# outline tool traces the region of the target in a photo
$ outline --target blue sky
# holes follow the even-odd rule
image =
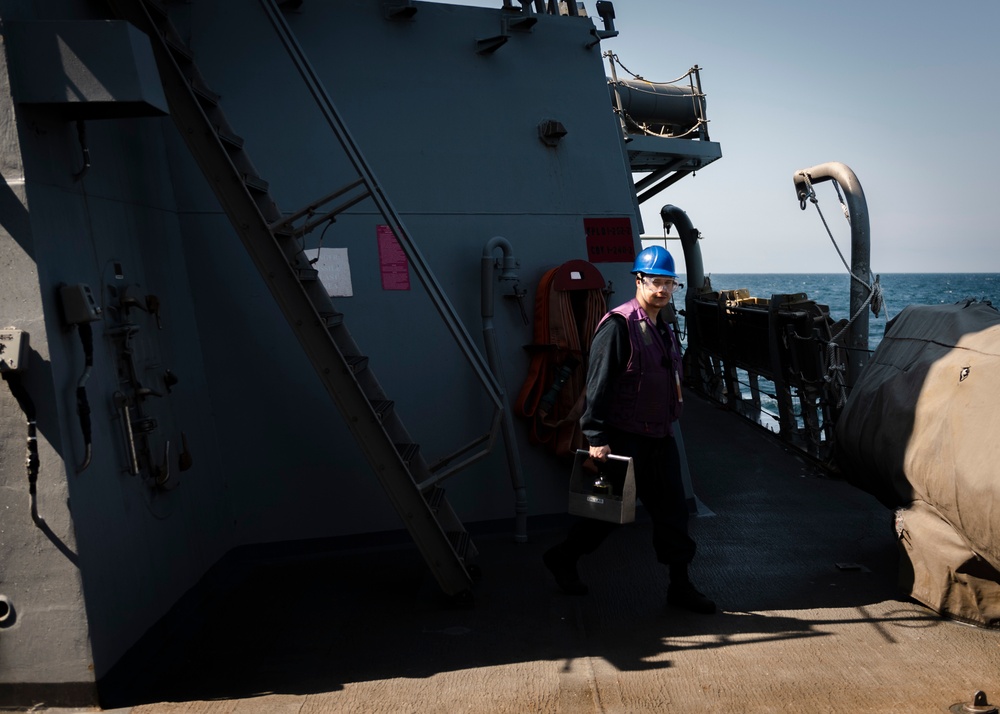
[[[871,268],[874,273],[925,272],[1000,272],[1000,41],[1000,0],[955,0],[947,4],[927,1],[849,0],[830,2],[719,0],[615,0],[617,37],[601,42],[630,70],[653,82],[673,80],[694,65],[700,65],[712,140],[721,143],[723,158],[642,204],[644,235],[663,235],[658,209],[668,202],[684,210],[703,235],[702,248],[706,270],[713,272],[840,272],[845,269],[813,205],[800,211],[791,179],[795,171],[828,162],[843,162],[855,172],[866,195],[871,223]],[[817,185],[819,204],[846,258],[850,255],[849,227],[840,210],[832,182]],[[500,8],[503,0],[455,0],[454,4]],[[595,16],[593,0],[585,8]]]

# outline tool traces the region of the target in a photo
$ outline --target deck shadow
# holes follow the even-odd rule
[[[721,613],[703,617],[664,608],[667,571],[654,560],[650,524],[640,508],[638,521],[619,530],[596,553],[582,561],[579,568],[591,591],[587,597],[570,597],[560,592],[540,560],[545,549],[561,539],[566,523],[529,519],[529,543],[514,543],[509,530],[475,534],[483,574],[473,608],[456,608],[444,599],[415,547],[404,542],[373,548],[335,549],[237,559],[198,598],[197,605],[165,619],[101,684],[102,705],[108,708],[159,702],[250,698],[270,693],[302,695],[335,692],[354,682],[428,678],[440,673],[531,662],[561,667],[578,658],[602,658],[623,672],[672,668],[677,651],[687,648],[741,647],[758,642],[836,637],[834,626],[857,620],[883,626],[868,607],[897,597],[896,576],[898,555],[888,511],[869,495],[844,482],[826,478],[770,440],[750,431],[717,449],[709,430],[688,430],[687,449],[697,493],[713,516],[692,518],[692,532],[700,547],[691,571],[699,587],[718,601]],[[898,617],[919,619],[922,627],[935,621],[934,615],[915,606]]]

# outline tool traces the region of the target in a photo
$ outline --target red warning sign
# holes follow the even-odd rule
[[[628,217],[619,218],[584,218],[584,225],[586,238],[588,261],[592,263],[609,262],[634,262],[635,253],[631,223]]]
[[[377,225],[377,232],[378,248],[382,286],[383,290],[410,290],[410,283],[408,265],[408,259],[389,225]]]

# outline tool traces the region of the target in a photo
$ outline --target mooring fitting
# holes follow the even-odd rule
[[[0,628],[4,628],[10,626],[14,620],[14,612],[13,607],[6,595],[0,594]]]
[[[988,704],[986,692],[980,691],[975,692],[971,703],[957,703],[948,708],[952,714],[998,714],[998,707]]]

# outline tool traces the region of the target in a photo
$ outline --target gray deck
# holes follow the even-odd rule
[[[118,705],[131,714],[171,712],[490,712],[944,712],[981,690],[1000,702],[1000,633],[942,620],[895,589],[898,558],[887,509],[844,482],[827,479],[760,431],[728,428],[737,418],[707,403],[690,403],[684,419],[684,436],[699,502],[713,513],[692,520],[700,551],[692,573],[699,587],[718,601],[721,612],[711,617],[664,610],[666,574],[654,561],[648,524],[642,520],[621,530],[580,568],[592,594],[579,599],[561,594],[540,562],[541,553],[560,538],[561,528],[532,529],[529,544],[514,544],[509,534],[477,536],[483,573],[473,609],[445,608],[429,573],[412,548],[316,555],[296,563],[259,565],[229,591],[219,593],[213,610],[173,634],[171,648]]]

